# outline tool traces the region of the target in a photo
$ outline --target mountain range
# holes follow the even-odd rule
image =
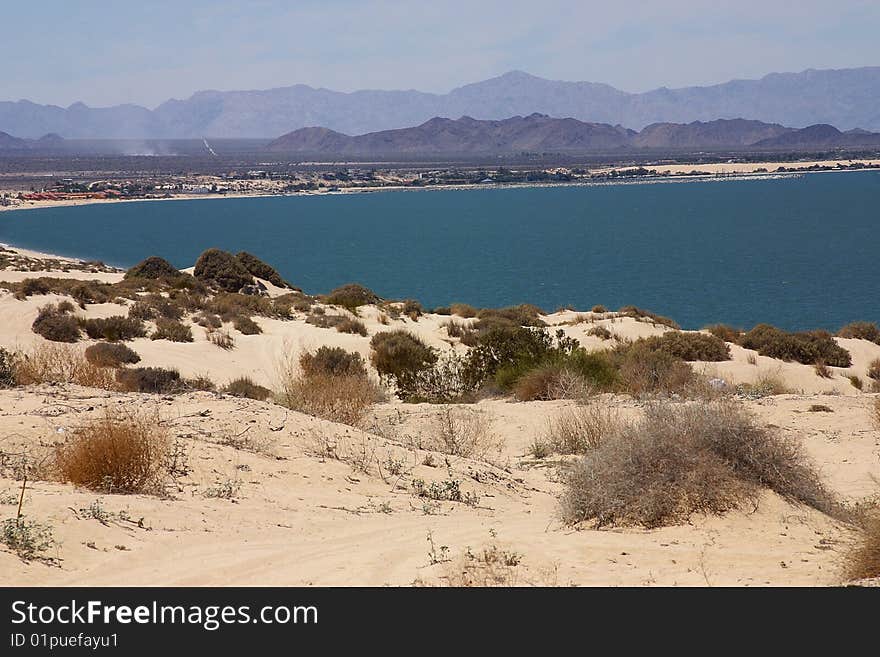
[[[843,130],[858,128],[880,131],[880,67],[831,70],[808,70],[798,73],[774,73],[757,80],[737,80],[715,85],[669,89],[665,87],[642,93],[629,93],[601,83],[552,81],[515,71],[491,79],[459,87],[444,95],[411,90],[397,91],[364,90],[346,93],[300,85],[264,90],[238,91],[201,91],[184,100],[168,100],[154,109],[129,104],[97,109],[78,103],[65,107],[38,104],[25,100],[0,102],[0,130],[23,138],[34,138],[54,132],[65,138],[150,139],[187,138],[271,138],[303,127],[319,125],[341,133],[362,134],[415,125],[437,116],[500,119],[537,112],[555,117],[570,117],[580,121],[623,125],[638,130],[655,123],[684,123],[741,118],[798,127],[829,123]]]
[[[434,154],[461,155],[523,153],[601,153],[655,149],[673,150],[684,149],[711,150],[715,149],[796,150],[846,148],[880,148],[880,134],[859,130],[842,132],[830,125],[822,124],[797,129],[745,119],[719,120],[686,124],[658,123],[647,126],[640,132],[604,123],[589,123],[570,118],[559,119],[536,113],[497,121],[461,117],[456,120],[436,117],[418,126],[349,136],[323,127],[302,128],[283,135],[269,144],[268,150],[286,153],[381,157],[391,155]]]

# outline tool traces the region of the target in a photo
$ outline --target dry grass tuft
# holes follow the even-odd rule
[[[584,454],[600,447],[605,437],[612,434],[619,423],[619,416],[613,408],[594,403],[563,410],[549,420],[547,431],[543,438],[536,441],[533,451],[537,457],[551,453],[564,454]]]
[[[503,443],[492,431],[490,422],[483,413],[471,409],[448,406],[436,416],[435,429],[430,434],[433,438],[430,445],[424,448],[455,456],[484,460],[493,452],[499,451]]]
[[[63,481],[94,490],[109,493],[158,493],[167,473],[169,446],[168,436],[157,415],[108,409],[103,416],[93,420],[77,430],[71,439],[56,449],[55,461],[59,475]]]
[[[880,431],[880,396],[874,400],[874,403],[872,413],[872,419],[876,429]]]
[[[283,362],[279,370],[280,386],[277,401],[290,409],[335,422],[356,426],[363,420],[372,404],[382,399],[381,389],[363,372],[338,374],[316,367],[316,355],[306,352],[301,357],[298,364],[289,359]]]
[[[30,351],[17,355],[14,362],[15,378],[18,385],[32,385],[48,383],[71,383],[87,387],[113,390],[116,386],[113,370],[89,362],[81,349],[71,345],[52,343],[45,343],[36,346]]]
[[[649,406],[642,420],[617,423],[597,448],[588,452],[568,471],[562,505],[563,518],[572,523],[593,519],[597,525],[638,525],[654,527],[684,522],[692,513],[722,513],[755,499],[760,488],[769,488],[790,501],[804,504],[833,515],[842,515],[841,508],[823,484],[797,442],[759,426],[751,414],[735,403],[722,401],[679,405],[660,403]]]

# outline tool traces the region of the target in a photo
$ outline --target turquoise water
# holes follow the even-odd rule
[[[600,303],[612,308],[632,303],[666,315],[691,328],[718,321],[745,327],[765,321],[790,329],[835,328],[854,319],[880,320],[880,171],[815,174],[788,178],[607,186],[454,190],[341,195],[110,204],[0,213],[0,242],[127,267],[149,255],[161,255],[180,267],[191,266],[200,252],[208,247],[250,251],[277,267],[288,280],[310,292],[325,292],[344,282],[359,281],[388,298],[416,297],[429,307],[460,301],[479,306],[499,306],[529,301],[551,310],[568,303],[582,309]]]

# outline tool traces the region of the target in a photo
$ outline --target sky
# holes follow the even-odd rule
[[[265,89],[300,83],[342,91],[361,89],[414,89],[440,93],[515,69],[557,80],[605,82],[626,91],[718,83],[737,78],[757,78],[771,72],[880,65],[880,0],[738,0],[591,1],[519,0],[422,1],[356,0],[175,0],[43,0],[39,2],[0,1],[0,100],[26,99],[65,106],[80,100],[93,107],[132,102],[152,108],[170,98],[185,98],[199,90]]]

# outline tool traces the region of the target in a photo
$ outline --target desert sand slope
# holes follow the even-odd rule
[[[549,422],[574,401],[522,402],[495,398],[455,409],[484,419],[493,449],[481,460],[449,456],[426,449],[448,407],[392,401],[376,404],[362,429],[328,422],[266,403],[201,391],[170,397],[104,391],[63,384],[0,389],[0,519],[14,518],[20,489],[19,465],[23,457],[48,463],[55,445],[109,407],[157,414],[170,435],[177,458],[173,479],[163,496],[98,494],[44,477],[28,482],[23,503],[26,518],[50,525],[56,542],[48,561],[25,562],[0,545],[0,582],[9,585],[397,585],[455,583],[464,553],[494,546],[518,555],[504,573],[504,584],[605,585],[827,585],[841,583],[841,556],[856,537],[854,529],[810,508],[794,505],[767,491],[752,506],[720,516],[695,516],[687,523],[659,529],[569,527],[559,521],[559,459],[534,459],[529,447],[547,431]],[[732,344],[732,361],[694,364],[696,369],[730,384],[750,382],[768,374],[780,378],[794,393],[743,401],[761,422],[799,440],[829,486],[845,500],[854,501],[876,493],[880,469],[880,432],[870,424],[869,411],[877,395],[858,391],[846,377],[852,374],[865,378],[868,363],[880,356],[880,347],[864,340],[837,340],[853,354],[852,368],[833,368],[832,379],[818,377],[813,367],[766,358]],[[243,374],[266,386],[277,387],[280,362],[322,345],[334,345],[369,356],[369,337],[381,331],[404,327],[440,350],[465,349],[448,335],[445,316],[389,319],[377,307],[361,307],[367,338],[307,324],[302,313],[288,321],[255,318],[264,333],[246,336],[232,330],[236,347],[228,352],[210,343],[202,327],[193,326],[193,344],[141,338],[127,343],[142,356],[141,366],[176,367],[185,376],[206,375],[220,385]],[[624,340],[659,334],[667,327],[613,314],[559,312],[543,318],[592,350],[615,344],[587,334],[599,324]],[[21,301],[0,290],[0,348],[27,350],[45,341],[30,330],[40,306],[63,298],[50,294]],[[464,501],[434,500],[418,495],[417,483],[458,486]],[[599,402],[630,418],[640,414],[645,403],[625,396],[602,395]],[[127,313],[124,304],[94,304],[75,312],[87,318]],[[0,280],[15,281],[39,272],[0,271]],[[94,277],[118,281],[119,272],[91,272]]]

